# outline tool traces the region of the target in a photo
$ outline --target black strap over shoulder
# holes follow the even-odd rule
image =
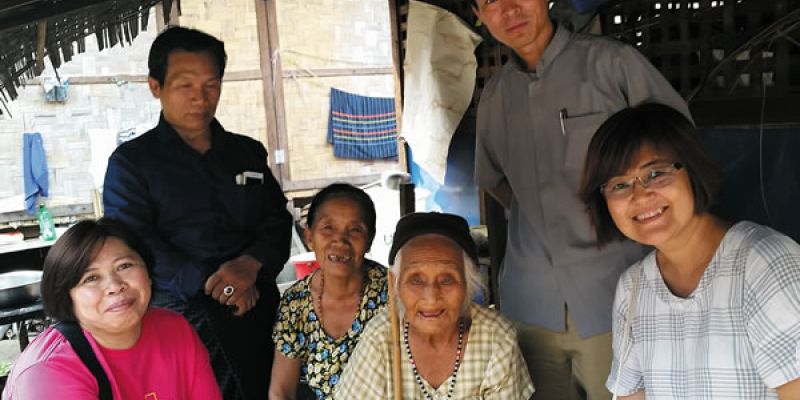
[[[106,374],[99,362],[88,341],[77,323],[69,321],[63,321],[56,324],[55,327],[68,340],[72,347],[86,367],[89,369],[96,379],[99,387],[99,400],[113,400],[110,383]]]

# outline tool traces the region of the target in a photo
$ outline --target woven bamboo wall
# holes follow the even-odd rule
[[[229,77],[238,72],[247,71],[260,72],[260,57],[258,44],[257,19],[254,1],[230,0],[200,1],[194,0],[182,0],[181,5],[180,25],[203,30],[217,37],[224,42],[228,59],[225,76]],[[242,81],[226,81],[223,86],[222,94],[216,116],[227,130],[250,136],[267,144],[266,121],[262,87],[260,76],[253,74],[253,79]]]
[[[329,91],[331,86],[350,92],[378,97],[394,97],[394,86],[391,76],[364,76],[362,77],[339,77],[288,79],[284,80],[284,94],[287,117],[287,129],[289,133],[289,142],[288,155],[290,162],[292,179],[317,179],[378,174],[385,170],[398,168],[397,160],[379,161],[365,161],[341,159],[333,157],[332,146],[326,142],[329,105]]]
[[[391,74],[361,75],[359,71],[368,68],[390,68],[392,47],[388,5],[387,1],[335,0],[277,0],[277,13],[281,63],[285,75],[294,70],[305,72],[317,69],[346,68],[353,69],[351,76],[327,77],[285,77],[283,81],[288,139],[288,158],[292,180],[307,180],[375,174],[385,170],[399,168],[395,160],[358,161],[334,158],[332,146],[326,143],[326,136],[329,107],[329,92],[331,87],[366,96],[379,97],[394,97],[394,81]]]

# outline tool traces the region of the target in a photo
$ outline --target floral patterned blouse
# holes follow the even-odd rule
[[[367,277],[358,312],[353,321],[351,328],[340,338],[332,338],[325,333],[314,309],[310,285],[313,273],[294,284],[282,296],[273,333],[275,348],[287,357],[302,360],[299,382],[307,384],[320,400],[329,398],[368,321],[380,311],[387,302],[387,269],[374,261],[365,259],[363,266],[366,270]]]

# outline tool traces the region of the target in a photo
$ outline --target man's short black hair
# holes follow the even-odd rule
[[[140,238],[120,222],[107,218],[102,218],[96,221],[92,220],[86,220],[79,222],[67,230],[50,249],[44,261],[41,285],[41,295],[45,313],[51,318],[61,321],[77,321],[70,292],[80,281],[84,273],[108,238],[113,237],[123,242],[140,256],[147,267],[148,272],[152,277],[153,258],[148,248]]]
[[[223,42],[216,38],[199,30],[175,26],[171,27],[159,34],[151,46],[148,59],[149,76],[157,81],[159,85],[163,85],[167,72],[169,55],[174,51],[184,51],[197,53],[204,52],[212,56],[216,64],[219,78],[223,77],[227,59]]]

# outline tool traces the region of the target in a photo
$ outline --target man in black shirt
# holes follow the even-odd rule
[[[160,34],[152,44],[148,61],[150,90],[163,106],[158,126],[141,136],[120,146],[110,157],[105,180],[103,198],[106,215],[128,224],[149,244],[155,256],[153,305],[180,311],[193,325],[208,348],[215,374],[225,399],[267,399],[272,355],[271,331],[279,298],[275,278],[288,258],[291,235],[292,218],[286,209],[286,199],[267,165],[267,154],[262,144],[250,138],[225,131],[215,118],[226,60],[223,42],[198,30],[174,27]]]

